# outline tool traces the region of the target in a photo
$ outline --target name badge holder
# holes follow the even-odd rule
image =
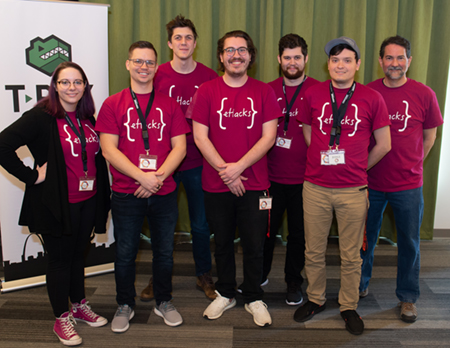
[[[279,147],[287,149],[290,149],[292,141],[292,138],[289,138],[277,136],[276,141],[276,146]]]
[[[80,141],[82,150],[81,153],[81,157],[83,164],[83,169],[85,176],[79,178],[79,191],[93,191],[95,181],[95,177],[89,176],[88,175],[87,159],[88,159],[87,155],[86,146],[86,138],[85,133],[80,120],[76,113],[77,124],[78,122],[79,132],[76,127],[66,113],[65,115],[65,119],[69,126],[73,131]]]
[[[286,109],[284,123],[284,137],[278,136],[276,140],[276,146],[281,148],[290,149],[293,138],[287,138],[286,135],[288,128],[290,117],[290,112],[299,94],[304,81],[306,80],[307,76],[305,75],[302,81],[297,87],[295,92],[290,102],[288,102],[284,77],[282,81],[283,92],[285,99],[286,105]]]
[[[155,170],[157,169],[157,157],[156,155],[152,155],[142,154],[140,155],[139,156],[139,167],[140,169]]]
[[[332,165],[345,164],[345,150],[336,148],[337,149],[330,149],[325,151],[321,151],[321,165]]]
[[[84,177],[80,177],[79,180],[79,191],[93,191],[94,187],[95,177],[85,175],[87,176]]]
[[[149,102],[147,106],[145,118],[143,114],[136,96],[134,92],[130,86],[130,92],[134,102],[140,121],[142,125],[142,137],[144,142],[144,146],[147,154],[139,154],[139,169],[146,170],[157,170],[157,156],[149,154],[150,150],[149,141],[148,129],[147,127],[146,120],[151,110],[154,99],[155,93],[155,89],[152,90]]]
[[[264,195],[265,196],[260,196],[259,199],[259,210],[270,210],[272,207],[272,197],[266,194],[268,193],[265,190]]]

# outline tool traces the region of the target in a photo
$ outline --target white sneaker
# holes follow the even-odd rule
[[[270,314],[267,309],[267,305],[262,301],[258,300],[245,305],[245,308],[247,312],[251,313],[253,316],[254,321],[257,325],[262,327],[269,326],[272,324],[272,320]]]
[[[218,318],[221,317],[224,311],[234,307],[236,304],[236,300],[233,298],[228,298],[221,296],[219,292],[216,290],[217,297],[215,299],[206,309],[203,314],[203,317],[207,319],[213,320]]]

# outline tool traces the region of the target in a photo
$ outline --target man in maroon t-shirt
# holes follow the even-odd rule
[[[119,333],[127,331],[129,327],[129,321],[134,317],[135,295],[135,262],[138,250],[143,221],[146,217],[151,231],[155,303],[154,311],[169,326],[182,325],[183,319],[172,303],[172,280],[174,232],[178,215],[176,185],[171,175],[179,165],[186,154],[186,134],[190,129],[178,104],[172,98],[156,91],[153,86],[153,79],[158,67],[156,50],[150,42],[138,41],[130,46],[126,66],[130,74],[130,87],[107,98],[101,107],[96,125],[96,131],[100,131],[100,141],[105,158],[109,161],[113,179],[111,205],[116,246],[115,269],[117,311],[111,324],[112,331]]]
[[[279,53],[278,58],[283,76],[269,83],[274,90],[284,117],[280,119],[277,130],[277,139],[275,144],[268,153],[269,178],[271,183],[270,193],[273,198],[273,203],[270,218],[270,234],[266,239],[264,249],[264,263],[262,283],[264,286],[268,281],[267,277],[271,269],[276,236],[281,224],[285,211],[287,211],[288,232],[284,273],[287,286],[287,291],[285,300],[288,305],[298,305],[304,300],[301,287],[303,280],[301,273],[305,263],[304,253],[305,249],[302,196],[306,159],[307,146],[303,137],[302,124],[298,122],[297,118],[305,92],[312,86],[320,82],[305,75],[305,66],[308,60],[307,44],[303,38],[296,34],[287,34],[279,40]]]
[[[168,44],[173,52],[173,59],[159,66],[154,81],[155,89],[175,99],[185,114],[195,93],[201,84],[218,77],[215,71],[198,62],[194,61],[193,55],[196,45],[197,33],[194,24],[188,19],[179,15],[166,25],[168,36]],[[204,198],[201,181],[203,158],[195,143],[191,132],[186,135],[187,154],[173,176],[178,188],[182,181],[187,196],[192,239],[192,247],[195,264],[195,270],[197,278],[197,288],[203,291],[208,298],[212,300],[216,297],[214,284],[211,275],[210,231],[206,220],[204,202]],[[141,293],[141,300],[148,301],[154,297],[151,277],[148,285]],[[192,129],[192,120],[187,121]]]
[[[392,150],[374,167],[368,171],[368,179],[370,207],[368,212],[366,232],[367,236],[367,249],[360,251],[363,260],[360,287],[360,297],[366,297],[371,276],[375,248],[382,223],[383,213],[388,202],[393,210],[397,234],[398,256],[396,294],[400,302],[400,318],[406,322],[414,322],[417,318],[417,310],[415,304],[420,294],[419,280],[420,266],[420,229],[422,221],[424,206],[422,190],[423,180],[423,161],[431,149],[435,141],[437,128],[443,121],[435,93],[430,88],[419,82],[407,78],[406,73],[412,59],[410,42],[401,36],[394,36],[383,41],[380,49],[379,62],[386,76],[367,85],[382,95],[386,103],[391,121]]]
[[[236,284],[236,275],[234,247],[235,231],[238,226],[243,252],[244,280],[241,287],[246,310],[253,315],[254,322],[259,326],[270,326],[272,321],[266,305],[262,300],[263,292],[260,286],[263,264],[263,249],[271,201],[267,194],[269,184],[266,153],[275,142],[277,118],[282,115],[273,90],[266,84],[249,77],[247,71],[255,61],[256,49],[250,36],[241,30],[228,33],[218,41],[217,56],[225,76],[204,83],[197,92],[187,114],[193,121],[194,139],[204,157],[204,165],[202,177],[202,185],[205,192],[205,204],[207,220],[215,238],[215,256],[217,268],[218,280],[215,285],[217,296],[204,312],[204,317],[211,320],[219,318],[224,311],[235,306]]]
[[[345,320],[347,330],[356,336],[364,331],[364,323],[356,311],[359,298],[358,288],[360,279],[361,265],[360,249],[363,241],[364,228],[368,205],[367,188],[367,170],[374,166],[390,149],[389,117],[385,103],[380,94],[354,81],[355,75],[361,64],[360,51],[354,40],[346,37],[340,37],[327,43],[324,50],[328,56],[328,69],[332,80],[317,84],[308,89],[305,96],[302,111],[298,116],[303,125],[303,133],[308,146],[303,198],[306,252],[305,250],[305,269],[308,280],[308,301],[294,313],[294,319],[299,322],[305,322],[326,308],[326,272],[325,257],[328,237],[334,211],[338,222],[341,265],[341,285],[338,298],[341,316]],[[376,145],[368,152],[369,141],[373,134]]]

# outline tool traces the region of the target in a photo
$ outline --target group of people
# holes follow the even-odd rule
[[[267,84],[249,77],[247,72],[255,62],[257,50],[250,36],[241,30],[227,32],[218,42],[217,57],[223,76],[193,59],[198,36],[194,24],[180,15],[167,24],[168,44],[174,53],[171,61],[158,66],[156,50],[150,42],[138,41],[130,45],[126,67],[130,74],[130,87],[105,99],[96,121],[89,82],[81,67],[71,62],[61,63],[53,74],[48,95],[0,134],[0,165],[27,185],[19,224],[29,226],[30,232],[42,234],[49,257],[47,289],[55,317],[54,332],[65,346],[83,342],[72,324],[81,320],[94,327],[106,325],[107,319],[93,312],[85,297],[83,254],[92,232],[104,233],[107,214],[111,206],[116,246],[115,272],[117,309],[111,324],[112,332],[127,332],[136,305],[135,264],[143,221],[148,218],[153,252],[153,273],[140,298],[145,301],[155,298],[154,312],[169,326],[179,326],[184,321],[172,302],[172,280],[174,231],[178,216],[177,193],[181,181],[187,194],[197,286],[211,301],[202,315],[213,321],[236,305],[236,293],[241,292],[248,312],[259,327],[270,326],[273,320],[264,301],[262,286],[268,283],[277,231],[287,210],[288,231],[285,266],[286,300],[287,305],[301,305],[303,299],[301,270],[306,269],[308,301],[295,311],[294,320],[303,323],[326,308],[326,246],[334,211],[338,223],[341,264],[340,313],[350,334],[362,334],[365,325],[356,311],[359,299],[367,296],[374,251],[387,201],[393,207],[398,236],[398,273],[396,294],[400,301],[400,318],[410,323],[418,318],[415,303],[419,297],[420,227],[423,213],[422,182],[423,161],[433,145],[437,129],[443,122],[434,91],[426,86],[405,76],[412,59],[409,41],[399,36],[390,37],[382,43],[378,60],[386,76],[365,86],[354,80],[361,63],[361,53],[355,41],[345,36],[332,40],[325,45],[330,81],[320,82],[304,74],[309,55],[305,40],[294,33],[280,38],[278,60],[283,76]],[[234,244],[237,227],[243,252],[243,283],[237,285]],[[14,150],[23,145],[28,146],[35,160],[34,168],[28,168],[17,156]],[[214,234],[217,281],[213,282],[211,272],[210,234]],[[111,193],[105,159],[109,162],[112,178]]]

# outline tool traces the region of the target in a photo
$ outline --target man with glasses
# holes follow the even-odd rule
[[[263,292],[260,286],[262,274],[264,238],[267,232],[268,212],[271,202],[268,192],[269,184],[266,153],[275,142],[277,119],[282,115],[273,91],[268,85],[249,77],[246,72],[256,60],[256,49],[250,36],[242,31],[233,31],[228,33],[218,41],[217,57],[224,76],[202,84],[195,96],[186,116],[193,119],[194,139],[204,157],[204,167],[202,177],[202,185],[205,192],[205,204],[207,221],[215,237],[215,256],[218,278],[216,285],[217,298],[205,309],[203,316],[208,319],[218,319],[226,310],[236,306],[236,274],[234,244],[236,229],[238,227],[243,254],[244,280],[241,287],[246,310],[253,315],[254,322],[259,326],[269,326],[272,322],[267,306],[262,300]]]
[[[309,88],[320,82],[305,75],[305,66],[308,60],[307,44],[303,38],[295,34],[288,34],[280,39],[278,60],[283,76],[269,83],[274,90],[283,112],[283,119],[278,125],[276,143],[268,153],[268,159],[270,186],[270,193],[273,197],[273,206],[270,216],[270,234],[266,239],[264,249],[264,264],[262,284],[266,284],[271,267],[277,232],[280,228],[285,211],[287,210],[288,232],[284,272],[287,285],[287,291],[285,301],[288,305],[297,305],[303,302],[303,296],[301,287],[303,280],[301,273],[305,263],[304,253],[305,249],[302,196],[307,147],[303,135],[301,124],[296,120],[305,93]]]
[[[196,44],[197,34],[194,24],[180,14],[166,25],[168,36],[168,46],[173,50],[173,60],[159,66],[154,82],[155,89],[175,99],[185,113],[196,91],[201,84],[218,76],[216,72],[193,59],[193,55]],[[195,145],[191,131],[186,137],[187,147],[187,155],[175,172],[173,176],[178,188],[182,181],[187,196],[192,239],[192,245],[198,289],[203,291],[208,298],[212,300],[216,297],[214,284],[211,275],[210,231],[206,220],[203,193],[201,182],[202,165],[203,161],[201,153]],[[151,278],[149,284],[141,293],[141,300],[148,301],[154,298]],[[188,121],[192,130],[192,120]]]
[[[146,217],[152,233],[154,291],[156,303],[154,310],[155,314],[163,318],[165,323],[170,326],[180,326],[183,320],[172,303],[173,236],[178,215],[176,185],[172,177],[173,172],[181,162],[186,152],[186,135],[189,131],[189,127],[181,110],[176,101],[153,88],[153,79],[157,70],[157,54],[152,44],[146,41],[138,41],[130,46],[126,66],[130,74],[130,87],[106,99],[100,110],[95,130],[100,131],[100,141],[105,158],[111,163],[110,169],[113,178],[111,207],[114,226],[114,235],[116,243],[115,273],[118,308],[111,325],[112,331],[120,333],[129,329],[129,319],[134,317],[135,295],[135,262],[138,250],[143,221]]]
[[[391,128],[392,150],[373,168],[368,173],[370,207],[368,212],[366,232],[367,236],[367,249],[360,251],[363,260],[360,287],[360,297],[366,297],[369,291],[368,287],[372,272],[374,252],[381,226],[384,211],[388,202],[393,210],[397,234],[398,253],[396,294],[400,302],[400,318],[406,322],[414,322],[417,318],[416,302],[420,295],[419,279],[420,267],[420,229],[422,221],[424,205],[422,190],[423,180],[423,162],[434,144],[437,128],[443,121],[435,93],[428,87],[417,81],[407,78],[406,74],[412,59],[410,42],[401,36],[396,36],[385,39],[380,47],[379,62],[385,76],[367,85],[382,94],[387,106],[392,124]]]
[[[374,166],[390,149],[389,116],[383,99],[379,93],[365,86],[355,82],[355,75],[361,64],[361,57],[359,49],[354,40],[347,37],[340,37],[327,43],[324,50],[328,56],[328,68],[331,80],[315,85],[307,90],[298,118],[303,124],[303,132],[308,147],[303,196],[304,218],[306,249],[305,254],[305,269],[308,282],[307,292],[308,301],[294,313],[294,321],[305,322],[326,308],[326,272],[325,257],[329,233],[334,211],[337,219],[339,234],[339,246],[341,262],[340,290],[338,298],[341,316],[346,324],[346,328],[351,334],[360,335],[364,329],[364,323],[356,311],[359,298],[358,288],[361,272],[361,264],[360,249],[363,242],[364,228],[368,206],[367,187],[367,170]],[[372,135],[375,143],[369,153],[368,148]]]

